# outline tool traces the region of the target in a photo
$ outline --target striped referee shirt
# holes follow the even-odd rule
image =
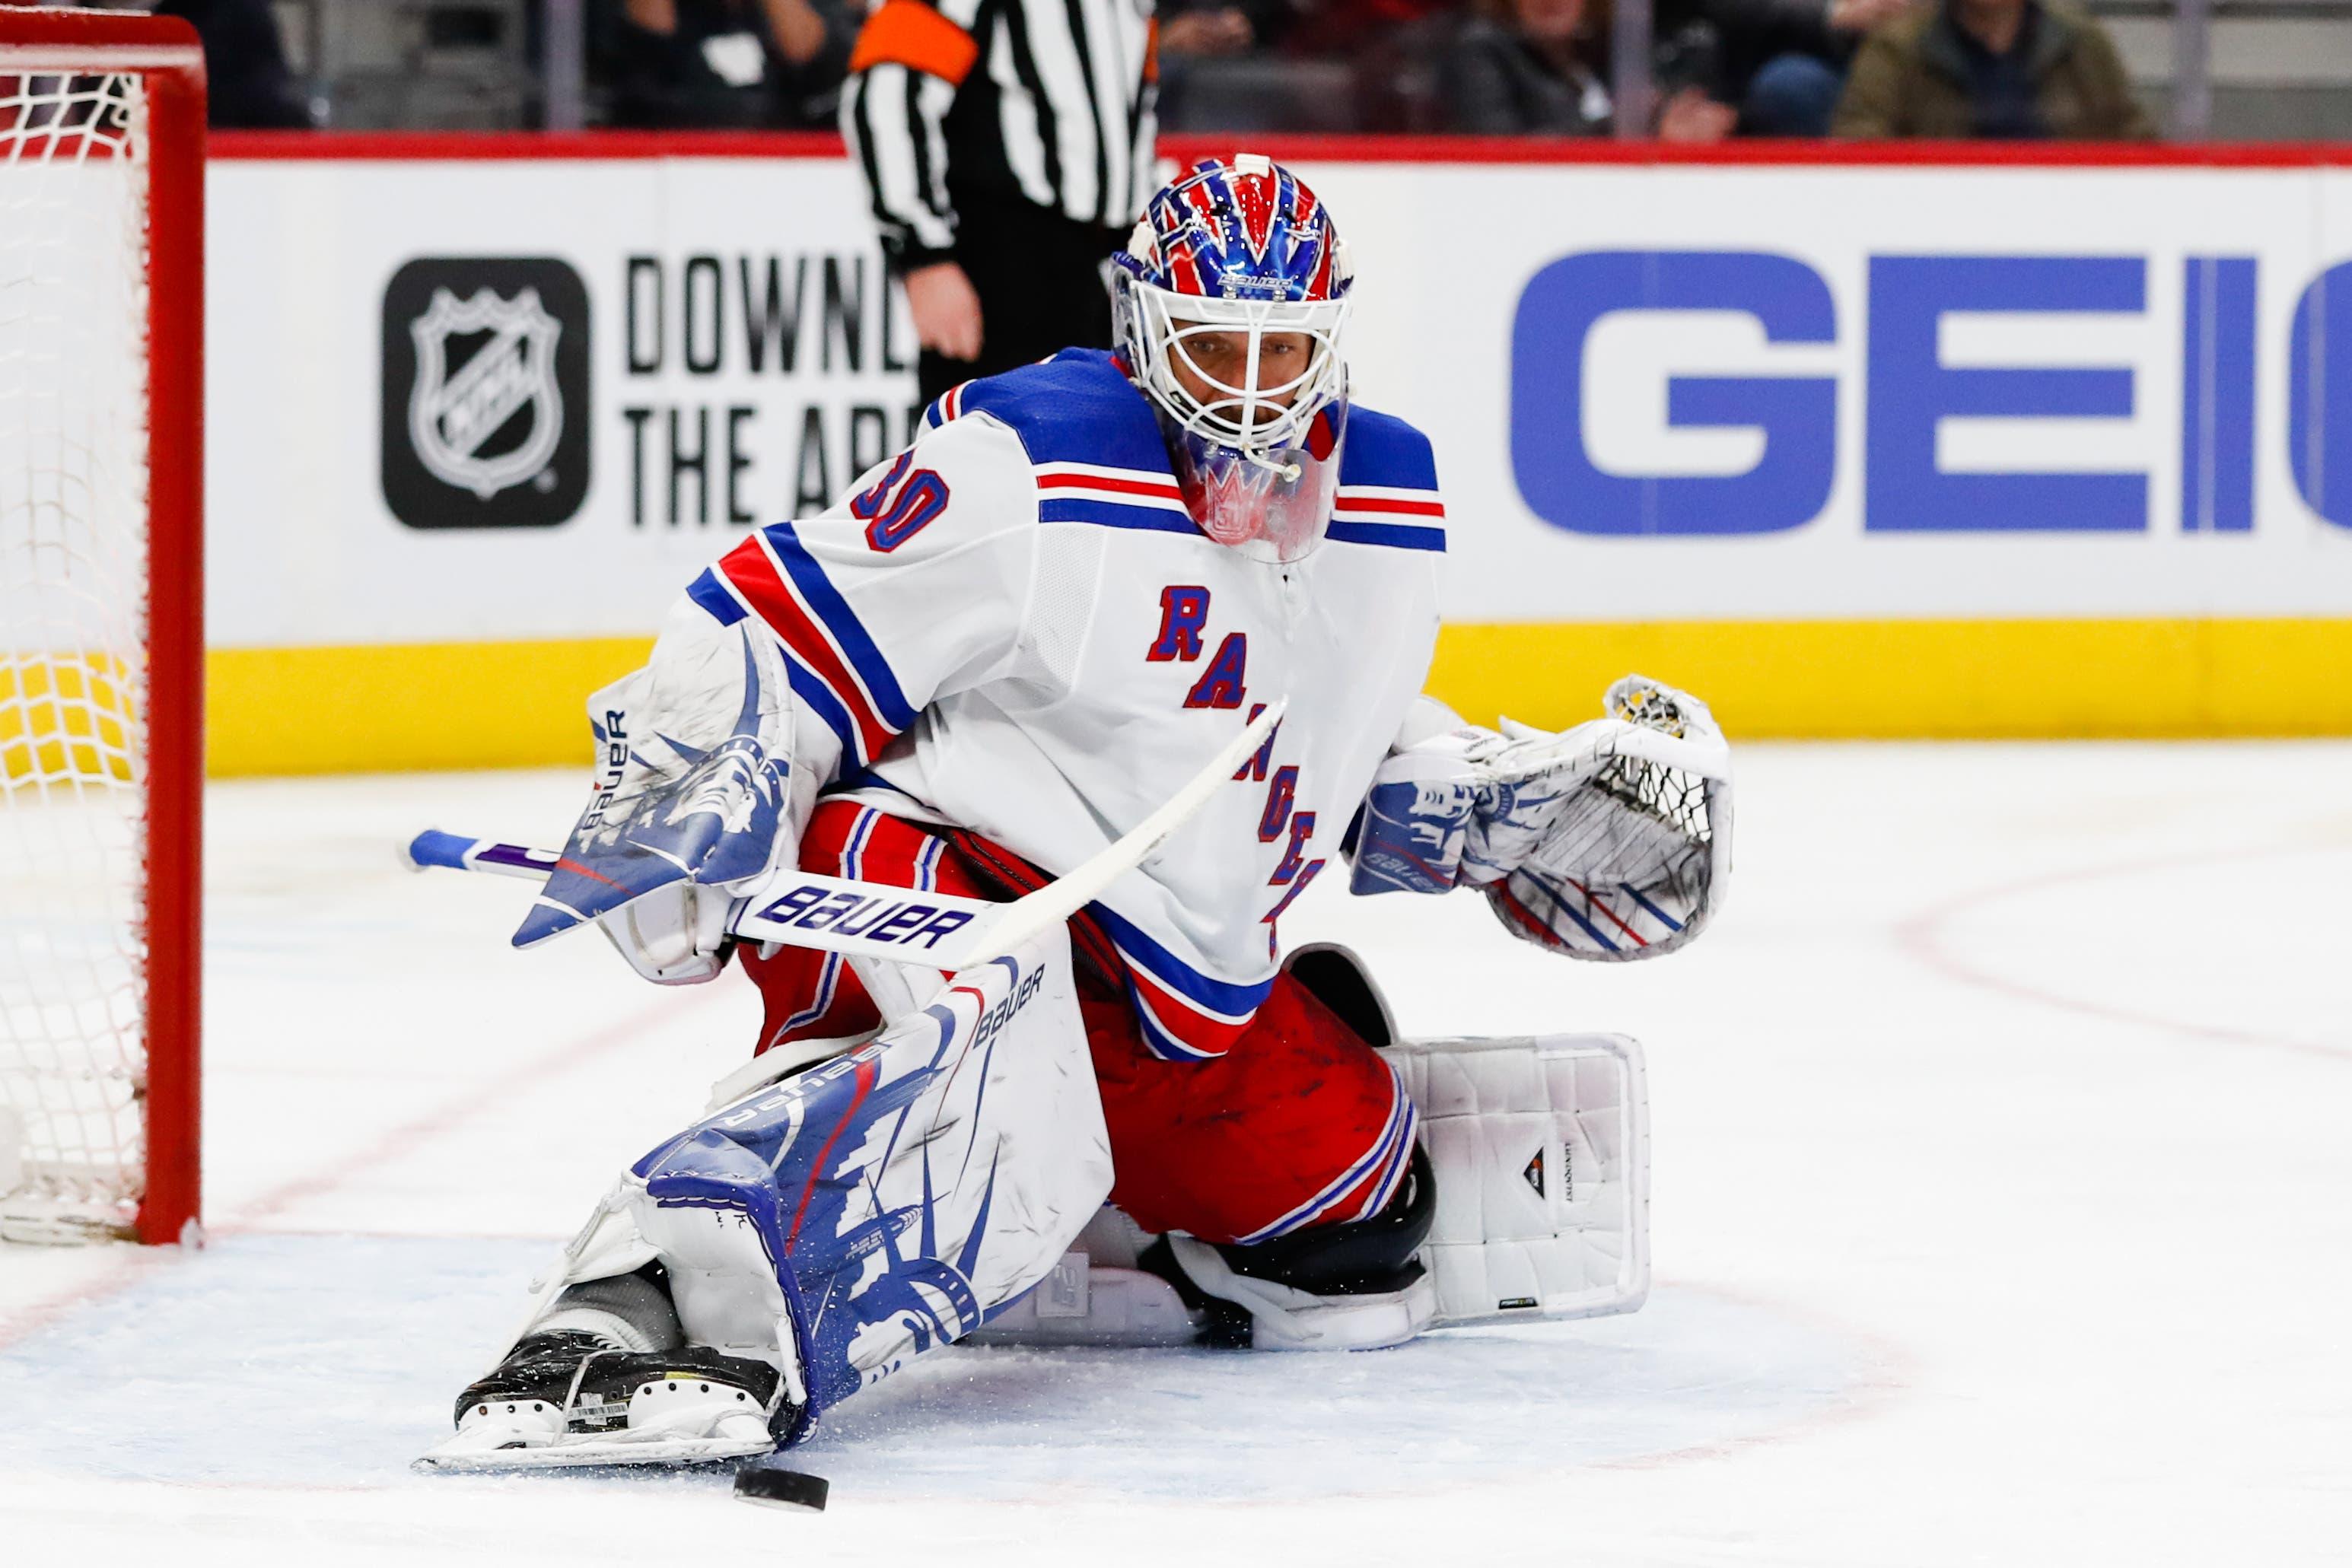
[[[860,33],[842,104],[843,131],[867,183],[886,251],[905,268],[945,259],[955,241],[958,205],[1017,198],[1081,223],[1118,229],[1132,223],[1153,188],[1156,80],[1154,0],[886,0]]]

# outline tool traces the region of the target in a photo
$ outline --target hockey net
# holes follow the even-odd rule
[[[195,381],[201,345],[202,68],[193,33],[183,25],[134,16],[0,8],[0,1239],[60,1241],[119,1235],[173,1240],[196,1216],[197,802],[200,790],[201,568]]]

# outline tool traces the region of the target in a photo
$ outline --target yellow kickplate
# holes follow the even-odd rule
[[[1731,738],[2011,738],[2308,736],[2352,734],[2352,620],[2274,619],[1771,622],[1452,624],[1443,629],[1429,688],[1473,721],[1491,723],[1499,713],[1555,729],[1597,716],[1607,683],[1633,671],[1685,688],[1707,701]]]
[[[1635,670],[1706,698],[1733,739],[2168,737],[2352,735],[2352,621],[2278,619],[1455,623],[1442,630],[1429,688],[1472,720],[1489,724],[1500,714],[1553,728],[1597,716],[1606,685]],[[208,759],[213,777],[589,764],[588,695],[644,662],[650,638],[216,650],[208,658]],[[39,727],[47,705],[0,691],[0,747],[24,765],[36,746],[103,745],[111,737],[103,704]]]
[[[443,644],[213,650],[207,660],[207,755],[212,777],[589,764],[593,753],[586,719],[588,695],[644,663],[651,638]]]

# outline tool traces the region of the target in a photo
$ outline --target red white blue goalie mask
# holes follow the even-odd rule
[[[1205,160],[1152,197],[1126,249],[1114,256],[1113,290],[1117,333],[1129,373],[1156,407],[1188,509],[1204,534],[1259,559],[1295,561],[1321,541],[1334,500],[1347,409],[1347,375],[1340,343],[1352,277],[1346,250],[1318,197],[1291,172],[1260,155],[1238,154],[1230,161]]]

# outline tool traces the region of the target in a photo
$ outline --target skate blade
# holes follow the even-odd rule
[[[775,1446],[772,1437],[683,1437],[651,1435],[635,1439],[617,1434],[579,1434],[531,1448],[486,1449],[459,1448],[454,1438],[414,1460],[415,1469],[445,1473],[499,1472],[571,1467],[643,1465],[682,1465],[712,1462],[770,1453]]]

